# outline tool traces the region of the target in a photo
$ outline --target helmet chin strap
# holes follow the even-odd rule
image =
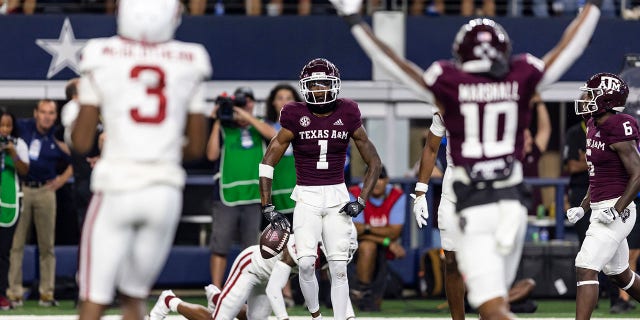
[[[329,113],[335,110],[337,106],[337,101],[334,101],[327,104],[313,104],[307,103],[307,107],[308,107],[310,111],[316,114],[324,114]]]

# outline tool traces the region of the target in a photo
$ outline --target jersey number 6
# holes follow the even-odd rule
[[[142,123],[149,123],[156,124],[162,122],[166,116],[166,98],[163,91],[165,86],[165,75],[163,70],[156,66],[142,65],[133,67],[130,73],[130,77],[133,79],[137,79],[142,72],[151,72],[156,74],[157,78],[157,83],[153,86],[147,86],[146,91],[147,95],[157,96],[158,106],[157,112],[155,115],[147,116],[141,114],[138,107],[135,107],[130,110],[130,114],[134,121]]]

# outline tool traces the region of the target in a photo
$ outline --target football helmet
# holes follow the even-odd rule
[[[609,110],[613,110],[619,112],[623,112],[629,92],[629,86],[618,76],[611,73],[598,73],[591,77],[580,89],[583,93],[581,99],[575,100],[575,111],[577,115],[588,114],[592,114],[596,115],[601,114]]]
[[[307,63],[302,69],[300,74],[299,89],[301,94],[313,112],[325,113],[333,110],[333,103],[337,98],[341,84],[339,69],[331,62],[322,58],[316,58]]]
[[[147,43],[159,43],[168,41],[173,39],[174,34],[181,21],[181,6],[178,0],[119,0],[117,19],[117,31],[120,36],[124,38]]]
[[[511,53],[511,42],[507,33],[501,25],[490,19],[481,18],[471,20],[460,28],[453,42],[452,53],[458,64],[462,66],[464,71],[474,73],[488,73],[498,76],[502,76],[508,72],[508,64]],[[466,63],[472,61],[474,63]]]

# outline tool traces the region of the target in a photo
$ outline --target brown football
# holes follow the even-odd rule
[[[282,230],[273,228],[270,223],[263,231],[260,237],[260,241],[259,243],[261,255],[264,259],[269,259],[279,254],[285,248],[290,234],[288,230]]]

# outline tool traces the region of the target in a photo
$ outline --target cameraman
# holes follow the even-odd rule
[[[232,97],[222,96],[218,97],[212,116],[214,123],[207,147],[207,158],[212,161],[220,160],[220,171],[219,178],[214,187],[213,220],[210,244],[211,254],[210,266],[213,285],[222,287],[224,274],[227,262],[227,255],[235,235],[239,235],[243,249],[256,244],[261,219],[260,208],[260,196],[258,182],[258,165],[262,159],[266,147],[265,140],[269,140],[276,135],[276,131],[272,126],[253,116],[255,101],[252,89],[247,87],[238,87]]]

